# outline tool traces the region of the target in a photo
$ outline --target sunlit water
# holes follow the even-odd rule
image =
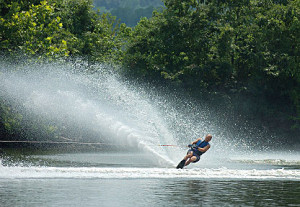
[[[181,170],[173,167],[165,168],[157,165],[154,158],[141,153],[96,153],[55,154],[45,155],[30,155],[23,157],[24,161],[16,163],[7,157],[3,159],[0,169],[0,206],[128,206],[240,206],[300,206],[300,162],[299,155],[287,156],[281,154],[277,157],[271,156],[267,159],[235,158],[222,160],[222,162],[212,163],[208,157],[203,156],[201,161]]]

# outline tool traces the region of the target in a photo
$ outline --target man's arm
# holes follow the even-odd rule
[[[191,145],[196,144],[199,140],[203,140],[200,138],[199,138],[190,144],[193,144]]]
[[[203,148],[198,147],[200,148],[198,148],[199,151],[204,153],[205,152],[210,148],[210,145],[209,144]]]

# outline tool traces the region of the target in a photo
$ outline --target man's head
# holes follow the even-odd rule
[[[211,134],[207,134],[205,138],[206,143],[207,142],[211,141],[212,137],[212,135]]]

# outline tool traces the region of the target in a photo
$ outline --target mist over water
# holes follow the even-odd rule
[[[105,144],[113,151],[125,149],[131,151],[141,151],[151,155],[161,166],[174,166],[184,155],[187,149],[185,146],[192,141],[199,137],[203,137],[208,133],[213,134],[212,147],[204,156],[204,165],[213,160],[215,164],[221,163],[230,156],[248,155],[255,151],[265,151],[269,148],[272,137],[266,136],[267,132],[258,130],[246,123],[235,123],[234,131],[228,130],[228,118],[225,111],[221,117],[216,115],[213,106],[206,105],[205,100],[199,103],[174,90],[156,87],[150,84],[139,84],[133,81],[125,80],[112,68],[106,65],[97,65],[89,66],[83,61],[69,63],[49,63],[25,65],[11,65],[1,62],[0,85],[0,96],[15,107],[18,112],[22,113],[24,119],[39,119],[50,125],[58,126],[57,139],[63,138],[83,142],[100,142]],[[157,145],[177,145],[180,147],[171,147],[157,146]],[[264,138],[263,142],[259,141]]]

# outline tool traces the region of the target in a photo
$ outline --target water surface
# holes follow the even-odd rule
[[[23,162],[14,163],[12,159],[3,158],[0,168],[0,206],[126,206],[300,206],[300,178],[299,161],[290,157],[286,159],[266,159],[255,160],[247,159],[240,160],[234,159],[228,161],[219,166],[208,165],[204,159],[200,162],[185,169],[179,170],[169,167],[157,166],[150,155],[139,153],[67,153],[65,154],[31,155],[26,157]]]

